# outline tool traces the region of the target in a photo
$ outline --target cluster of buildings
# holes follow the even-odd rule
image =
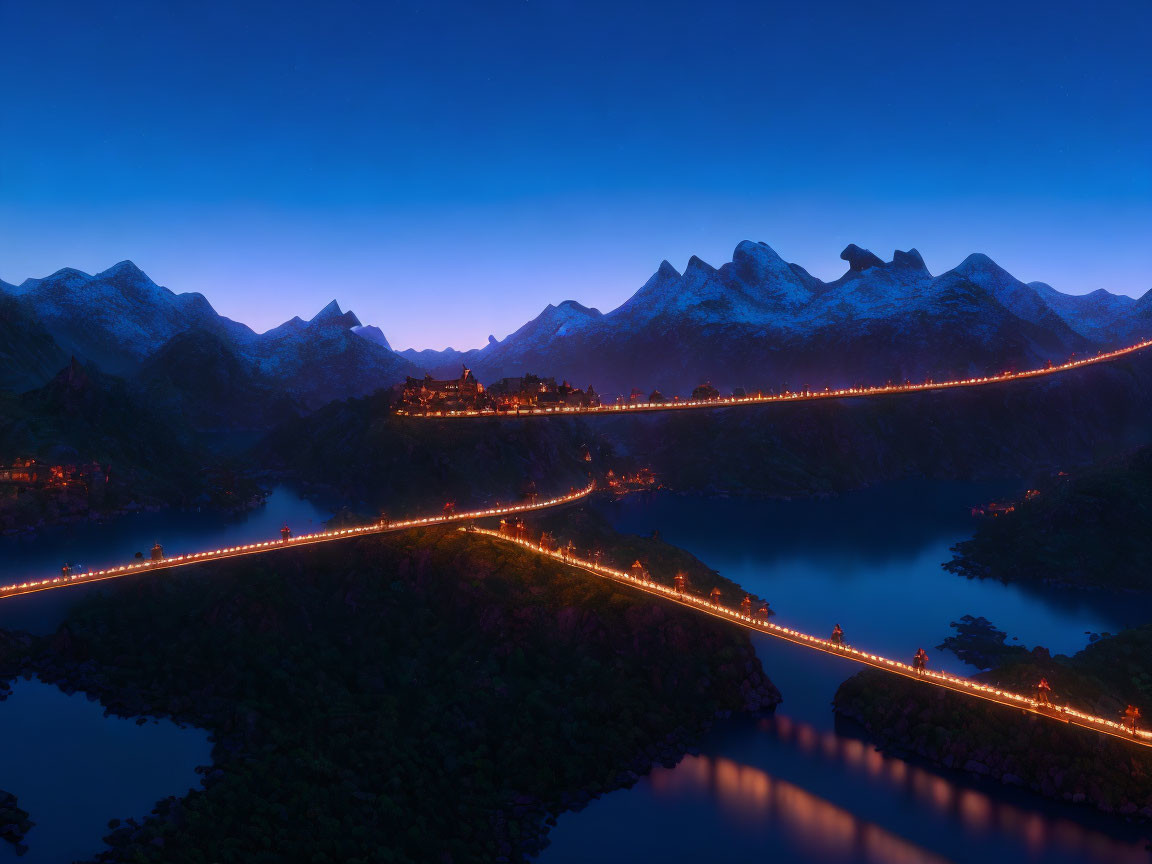
[[[433,378],[430,374],[421,379],[408,376],[402,391],[401,400],[404,409],[411,411],[447,411],[478,410],[485,398],[485,389],[467,367],[463,367],[461,376],[456,379],[439,380]]]
[[[658,480],[654,472],[648,468],[642,468],[632,473],[616,474],[611,468],[605,476],[606,486],[617,495],[621,495],[636,491],[659,488]]]
[[[983,516],[998,517],[1014,512],[1018,502],[1014,501],[993,501],[986,504],[971,508],[971,515],[975,517]],[[1040,495],[1039,489],[1027,489],[1024,495],[1024,501],[1032,500]]]
[[[102,487],[107,483],[108,469],[98,463],[74,464],[53,464],[43,463],[31,458],[18,458],[6,465],[0,465],[0,484],[14,490],[25,488],[63,488],[75,485],[81,485],[89,488]]]
[[[558,383],[555,378],[528,374],[517,377],[505,377],[486,388],[467,367],[463,365],[459,378],[437,379],[428,374],[421,378],[408,376],[401,392],[397,412],[403,414],[474,412],[513,413],[520,410],[565,408],[577,409],[598,408],[602,405],[601,397],[591,385],[582,390],[565,381]],[[658,389],[649,394],[634,387],[628,397],[619,396],[614,404],[641,404],[680,403],[680,396],[666,397]],[[691,401],[709,401],[721,399],[721,392],[708,381],[692,389]],[[741,387],[731,394],[736,398],[744,398],[747,394]]]
[[[591,385],[584,391],[565,382],[558,384],[554,378],[544,378],[531,374],[513,378],[504,378],[487,388],[480,384],[470,369],[463,367],[459,378],[442,380],[427,375],[423,378],[408,377],[402,390],[400,411],[413,413],[475,411],[496,411],[513,412],[521,408],[540,407],[597,407],[602,403]]]

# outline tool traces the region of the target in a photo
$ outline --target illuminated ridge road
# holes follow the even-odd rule
[[[570,566],[652,594],[723,620],[814,650],[837,656],[930,685],[1038,715],[1047,719],[1077,726],[1146,747],[1152,747],[1152,732],[1139,730],[1134,735],[1122,724],[1069,708],[1045,707],[1030,697],[946,673],[926,670],[918,674],[911,665],[846,646],[837,646],[828,640],[778,625],[662,584],[576,557],[564,551],[554,551],[529,541],[507,536],[496,531],[470,527],[465,530],[512,543]]]
[[[1149,348],[1152,340],[1146,340],[1130,346],[1082,359],[1020,372],[1005,372],[997,375],[915,384],[855,387],[817,391],[806,390],[776,394],[729,397],[707,400],[689,400],[654,403],[650,402],[626,403],[588,407],[565,406],[544,408],[528,407],[504,411],[494,409],[451,411],[397,411],[399,415],[423,418],[521,417],[559,415],[614,414],[708,408],[859,397],[944,390],[980,386],[1043,377],[1113,360]]]
[[[277,540],[264,541],[160,559],[132,563],[79,574],[27,581],[0,587],[0,600],[31,593],[100,581],[143,572],[150,572],[229,558],[266,553],[284,549],[408,529],[544,509],[572,502],[590,494],[595,488],[594,480],[581,489],[547,500],[425,518],[417,518],[399,521],[383,521],[364,526],[320,532]]]

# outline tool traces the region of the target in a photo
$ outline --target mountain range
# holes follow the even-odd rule
[[[467,352],[403,351],[402,355],[440,375],[456,374],[464,363],[484,382],[531,371],[566,378],[579,387],[591,383],[606,395],[658,389],[666,395],[683,394],[706,379],[723,391],[833,386],[948,377],[1026,367],[1132,341],[1152,332],[1152,294],[1138,300],[1100,290],[1084,296],[1062,294],[1044,283],[1023,283],[983,254],[972,254],[957,267],[934,277],[916,250],[896,251],[889,262],[853,244],[840,253],[849,269],[834,282],[820,281],[798,265],[787,263],[766,244],[742,241],[729,261],[718,269],[693,256],[682,274],[665,260],[633,297],[607,315],[571,301],[553,305],[504,340]]]
[[[336,399],[367,394],[426,373],[454,378],[466,364],[483,383],[531,372],[594,387],[608,397],[636,389],[682,395],[707,379],[722,391],[834,386],[947,377],[1034,366],[1152,336],[1152,293],[1137,300],[1101,290],[1082,296],[1063,294],[1045,283],[1020,281],[983,254],[970,255],[954,269],[933,276],[916,250],[896,251],[889,262],[853,244],[840,253],[848,268],[836,281],[824,282],[760,242],[743,241],[734,250],[731,261],[715,268],[694,255],[682,273],[665,260],[629,300],[606,314],[572,300],[549,306],[509,336],[469,351],[393,351],[380,327],[366,325],[334,300],[308,321],[295,317],[262,334],[218,314],[201,293],[177,294],[155,283],[129,260],[92,276],[70,268],[16,285],[0,284],[0,388],[19,391],[43,385],[72,356],[153,389],[159,402],[195,411],[213,426],[257,427]],[[215,387],[233,395],[213,405],[203,406]]]
[[[243,369],[246,382],[259,390],[272,390],[294,397],[303,407],[314,408],[333,399],[368,393],[422,371],[391,350],[378,328],[362,328],[354,313],[342,311],[335,299],[308,322],[296,317],[262,334],[217,313],[201,293],[177,293],[158,285],[130,261],[124,261],[93,276],[68,267],[42,279],[29,279],[17,286],[0,283],[0,302],[8,312],[4,318],[30,321],[35,328],[0,324],[0,357],[8,353],[13,361],[0,378],[0,386],[24,390],[47,382],[71,354],[107,372],[129,378],[143,374],[153,381],[159,378],[192,382],[188,371],[163,366],[188,362],[186,334],[195,333],[200,350],[210,344],[223,368]],[[183,346],[168,347],[175,339],[183,340]]]

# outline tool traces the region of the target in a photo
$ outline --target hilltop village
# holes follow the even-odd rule
[[[557,384],[555,377],[543,377],[530,373],[517,377],[503,377],[487,388],[480,383],[471,369],[463,365],[460,377],[449,379],[435,379],[428,373],[422,378],[408,376],[401,390],[397,412],[401,414],[419,414],[445,412],[513,412],[527,408],[596,408],[604,404],[592,385],[582,390],[565,381]],[[635,387],[627,398],[619,396],[615,404],[680,402],[680,397],[667,398],[657,389],[648,394]],[[721,394],[709,381],[693,389],[691,398],[694,402],[721,399]],[[747,395],[743,389],[736,389],[732,395],[740,399]]]
[[[600,398],[591,385],[585,390],[574,387],[565,381],[557,385],[555,378],[543,378],[533,374],[503,378],[487,388],[477,380],[472,371],[465,366],[457,379],[436,380],[429,374],[422,378],[408,376],[401,392],[401,412],[418,413],[441,411],[514,411],[523,407],[561,406],[587,408],[601,405]]]

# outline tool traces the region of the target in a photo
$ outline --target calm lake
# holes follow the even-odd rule
[[[1090,864],[1149,864],[1146,832],[1016,790],[881,755],[851,725],[836,722],[829,705],[838,685],[857,670],[844,661],[756,635],[757,652],[785,699],[774,718],[719,723],[695,755],[561,818],[540,864],[730,861],[760,856],[787,864],[938,864],[942,862]],[[975,528],[968,508],[1010,491],[1006,486],[922,482],[902,484],[819,501],[765,502],[654,495],[599,504],[619,529],[644,535],[655,531],[770,601],[780,623],[823,634],[840,622],[852,644],[908,660],[918,646],[930,650],[933,668],[970,672],[957,658],[934,649],[963,614],[984,615],[1021,642],[1067,653],[1083,648],[1090,635],[1145,622],[1152,616],[1147,604],[965,580],[941,570],[949,548]],[[62,861],[98,850],[108,819],[145,815],[157,799],[197,785],[192,769],[210,759],[202,731],[103,717],[100,705],[36,682],[20,682],[0,710],[0,735],[23,742],[0,774],[0,787],[15,793],[36,822],[23,863]],[[160,541],[171,554],[277,536],[285,520],[297,534],[318,528],[330,514],[280,487],[262,508],[235,518],[205,513],[134,514],[104,525],[63,526],[30,538],[0,538],[0,582],[55,571],[65,559],[93,567],[124,560]],[[97,585],[0,602],[0,627],[50,632],[73,601]],[[0,861],[12,853],[0,842]]]
[[[22,864],[61,864],[89,857],[102,848],[110,819],[143,818],[158,800],[170,795],[182,796],[201,782],[194,768],[211,763],[211,748],[206,731],[181,727],[169,721],[150,721],[139,726],[133,719],[104,716],[104,707],[79,692],[69,696],[55,686],[33,679],[13,682],[12,694],[0,704],[0,739],[5,742],[0,770],[0,787],[16,795],[21,808],[27,811],[35,824],[24,840],[30,851],[18,858],[12,845],[0,840],[0,861],[18,861]]]
[[[658,768],[630,789],[612,793],[560,819],[540,863],[661,861],[674,862],[765,860],[817,864],[936,864],[943,862],[1090,864],[1149,864],[1146,832],[1100,818],[1094,811],[1048,802],[1023,792],[881,755],[850,724],[836,723],[830,704],[838,685],[857,670],[848,662],[756,635],[757,654],[785,698],[775,717],[762,721],[738,720],[718,724],[695,754],[671,769]],[[964,674],[973,670],[934,647],[950,632],[949,623],[966,614],[983,615],[1023,643],[1065,653],[1082,649],[1091,634],[1148,621],[1148,604],[1106,601],[1087,595],[1040,591],[962,579],[941,569],[951,547],[975,528],[968,508],[1008,491],[1004,486],[916,482],[817,501],[763,502],[658,495],[628,498],[602,506],[618,529],[644,535],[654,531],[770,601],[778,623],[825,635],[839,622],[854,645],[908,661],[918,646],[930,650],[932,666]]]
[[[14,681],[12,696],[0,703],[0,740],[5,742],[0,763],[0,788],[14,794],[36,824],[24,840],[30,851],[18,858],[11,845],[0,840],[0,861],[18,861],[22,864],[58,864],[92,856],[102,847],[109,819],[144,818],[160,798],[184,795],[201,781],[194,768],[212,763],[207,732],[162,721],[138,725],[134,719],[105,717],[102,705],[79,692],[70,696],[54,686],[35,680]],[[330,515],[282,487],[274,489],[263,507],[238,515],[203,512],[133,513],[106,523],[57,526],[30,536],[0,537],[0,584],[57,571],[64,560],[92,568],[123,561],[161,541],[169,555],[276,537],[286,521],[297,534],[318,529]],[[0,603],[0,628],[46,633],[54,631],[71,605],[88,592],[104,590],[108,584],[99,584],[24,596]]]

